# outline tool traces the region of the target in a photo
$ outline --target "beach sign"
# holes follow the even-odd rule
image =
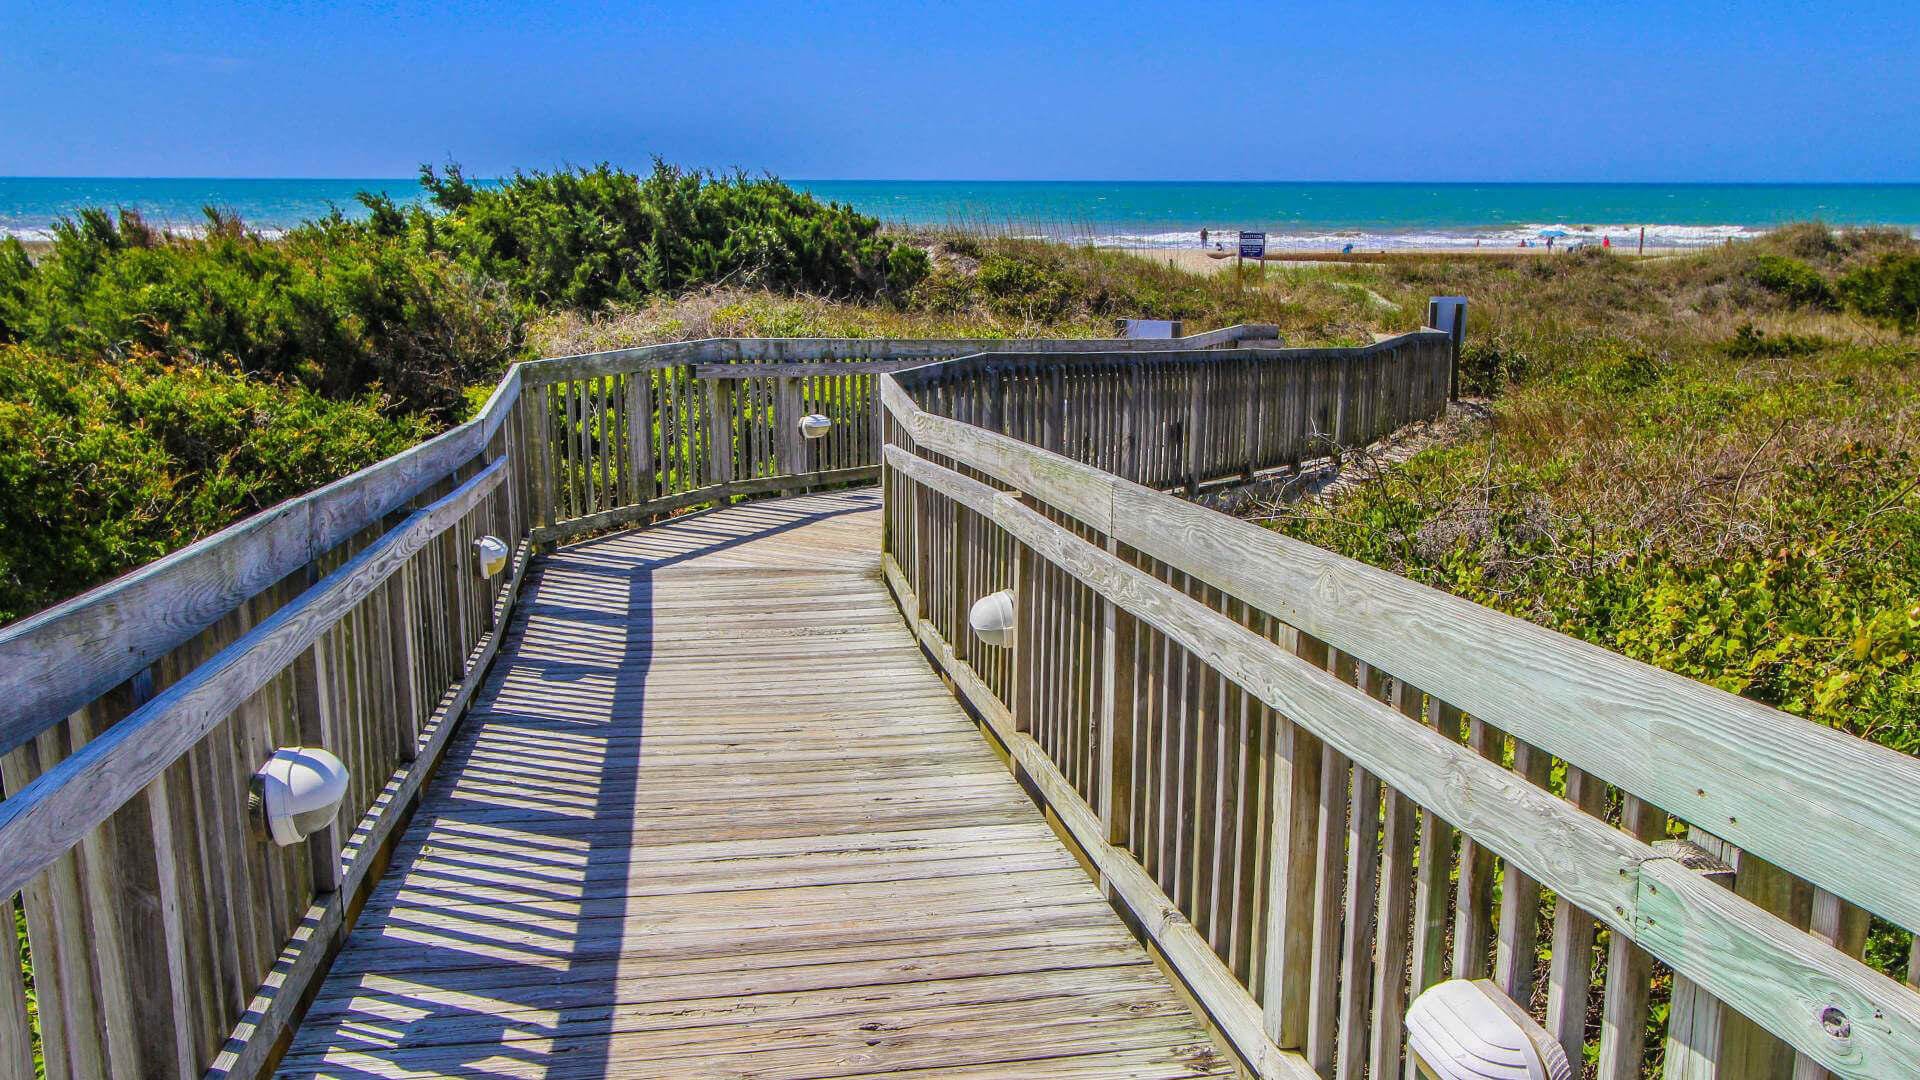
[[[1240,258],[1263,259],[1265,250],[1266,238],[1265,232],[1251,232],[1241,231],[1239,235],[1239,254]]]

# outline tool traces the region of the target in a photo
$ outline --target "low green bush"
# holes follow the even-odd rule
[[[432,425],[423,417],[392,418],[386,403],[369,392],[349,401],[335,401],[289,381],[248,375],[217,365],[186,365],[143,351],[115,360],[66,357],[16,346],[0,346],[0,533],[0,622],[12,620],[136,567],[267,506],[306,492],[408,447],[431,433]]]
[[[1807,307],[1834,307],[1833,290],[1820,272],[1804,262],[1788,256],[1773,254],[1758,254],[1753,258],[1746,275],[1753,283],[1778,295],[1791,304]]]
[[[366,229],[381,236],[406,238],[421,248],[448,254],[463,266],[505,284],[524,305],[594,309],[721,283],[865,299],[903,297],[928,272],[925,252],[881,234],[878,221],[837,203],[824,203],[775,179],[684,170],[657,160],[647,177],[606,165],[553,172],[518,172],[495,187],[472,184],[457,165],[420,170],[429,205],[403,211],[385,196],[362,194],[361,201],[373,212]]]
[[[1920,327],[1920,254],[1893,253],[1882,256],[1874,263],[1851,270],[1840,278],[1838,291],[1849,307],[1867,317],[1910,332]]]
[[[1787,332],[1768,333],[1759,329],[1750,322],[1739,327],[1732,338],[1720,346],[1728,356],[1736,359],[1753,359],[1777,357],[1809,356],[1832,347],[1833,343],[1816,335]]]
[[[1512,384],[1529,377],[1539,369],[1539,362],[1528,351],[1502,336],[1488,335],[1468,338],[1461,350],[1459,367],[1460,389],[1463,394],[1473,397],[1484,397],[1499,394]]]
[[[1055,319],[1065,314],[1076,302],[1074,291],[1063,276],[1050,267],[1000,254],[992,254],[982,260],[974,281],[990,307],[1002,313],[1035,320]]]
[[[420,412],[444,422],[457,414],[464,386],[495,378],[523,346],[522,320],[500,290],[450,261],[333,216],[270,239],[210,210],[202,236],[169,235],[146,224],[137,213],[89,209],[57,226],[51,248],[36,264],[11,240],[0,255],[0,338],[74,357],[110,357],[140,351],[183,364],[207,364],[288,379],[336,400],[349,401],[375,391],[393,412]]]

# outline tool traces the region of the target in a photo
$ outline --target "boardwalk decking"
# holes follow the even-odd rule
[[[878,576],[878,495],[861,490],[747,505],[562,549],[540,567],[502,654],[408,832],[280,1065],[284,1076],[740,1077],[787,1078],[880,1076],[1158,1078],[1233,1075],[1230,1066],[918,654]]]

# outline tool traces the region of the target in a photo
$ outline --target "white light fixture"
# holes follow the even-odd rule
[[[493,577],[502,571],[507,564],[511,551],[503,540],[491,535],[484,535],[473,541],[472,546],[478,576],[484,579]]]
[[[286,847],[300,841],[333,821],[346,794],[349,772],[337,756],[319,747],[283,747],[277,750],[252,778],[248,805],[275,844]]]
[[[1573,1073],[1562,1048],[1531,1016],[1490,981],[1454,979],[1435,985],[1420,995],[1408,1009],[1406,1020],[1407,1043],[1423,1075],[1440,1080],[1571,1080]]]
[[[972,605],[969,614],[969,624],[975,636],[984,644],[1003,647],[1011,645],[1015,626],[1014,594],[1009,590],[1002,590],[981,598]]]
[[[832,425],[831,419],[824,415],[815,413],[804,416],[799,420],[799,428],[802,435],[808,439],[818,439],[824,437],[829,431]]]

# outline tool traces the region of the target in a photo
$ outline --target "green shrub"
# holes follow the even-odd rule
[[[976,299],[973,288],[973,279],[942,264],[935,268],[918,283],[909,297],[909,306],[917,310],[943,314],[953,314],[963,312],[971,308]]]
[[[1808,307],[1834,307],[1833,291],[1819,271],[1805,263],[1787,256],[1771,254],[1760,254],[1755,256],[1746,273],[1747,278],[1755,284],[1780,296],[1791,304]]]
[[[1505,338],[1497,335],[1469,337],[1461,350],[1459,372],[1461,392],[1468,396],[1494,396],[1510,385],[1529,377],[1539,369],[1539,365],[1532,355]]]
[[[425,413],[444,422],[458,412],[463,387],[494,378],[522,347],[522,320],[499,291],[452,262],[333,216],[269,240],[210,210],[202,237],[168,235],[146,225],[136,213],[89,209],[57,226],[52,247],[37,265],[0,251],[0,332],[9,340],[76,357],[114,356],[141,350],[176,362],[224,365],[246,372],[289,378],[336,400],[355,400],[377,389],[394,411]]]
[[[1074,303],[1074,293],[1065,280],[1051,269],[1030,261],[994,254],[983,259],[975,280],[990,306],[1000,312],[1030,319],[1052,319],[1062,316]]]
[[[1867,317],[1910,331],[1920,327],[1920,254],[1885,254],[1874,263],[1850,271],[1840,278],[1838,291],[1849,307]]]
[[[1747,322],[1737,329],[1734,336],[1720,347],[1729,356],[1736,359],[1748,359],[1812,355],[1831,347],[1832,343],[1816,335],[1806,335],[1789,332],[1767,333]]]
[[[138,352],[122,360],[73,359],[14,346],[0,347],[0,508],[0,622],[12,620],[145,563],[245,516],[398,452],[431,433],[424,418],[390,419],[371,393],[342,403],[285,382],[232,372],[215,365],[176,365],[159,356]]]
[[[880,234],[878,221],[837,203],[824,203],[777,180],[685,170],[657,161],[645,178],[605,164],[550,173],[518,172],[497,187],[470,184],[457,165],[420,171],[432,207],[402,212],[385,196],[360,196],[374,214],[366,229],[379,235],[404,236],[425,249],[446,253],[473,271],[505,283],[523,304],[593,309],[719,283],[860,298],[900,298],[928,272],[925,252]]]

